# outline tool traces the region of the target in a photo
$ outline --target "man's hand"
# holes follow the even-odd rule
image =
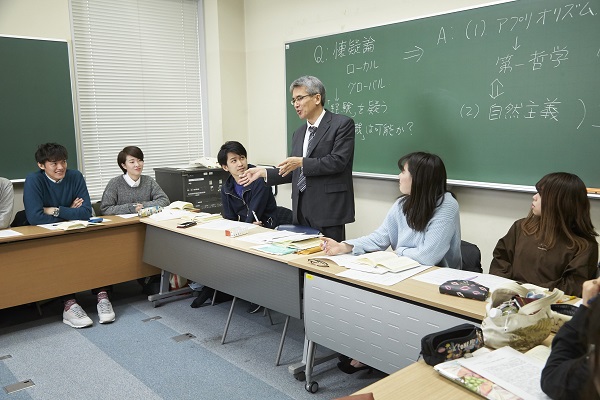
[[[247,186],[253,182],[257,179],[261,177],[265,179],[267,175],[266,172],[266,168],[260,167],[255,167],[247,169],[242,175],[241,173],[238,183],[243,186]]]
[[[81,198],[76,198],[72,203],[70,207],[71,208],[77,208],[81,207],[83,203],[83,199]]]
[[[600,279],[595,279],[593,280],[589,280],[584,282],[582,288],[582,305],[589,306],[590,301],[598,296],[600,291]]]
[[[284,177],[296,169],[303,166],[303,157],[288,157],[276,167],[280,168],[279,169],[279,175]]]

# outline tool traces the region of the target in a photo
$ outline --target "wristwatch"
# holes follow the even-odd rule
[[[57,206],[54,210],[52,215],[54,216],[52,217],[59,217],[60,212],[60,208],[58,207]]]

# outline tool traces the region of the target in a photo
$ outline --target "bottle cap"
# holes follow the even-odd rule
[[[501,316],[503,311],[497,308],[491,308],[489,311],[489,315],[491,318],[495,318]]]

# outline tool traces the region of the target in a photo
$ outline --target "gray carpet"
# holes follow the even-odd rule
[[[101,325],[97,322],[94,296],[89,293],[78,293],[78,300],[94,321],[93,327],[78,330],[61,323],[62,302],[55,300],[42,305],[43,315],[39,316],[35,307],[29,305],[0,310],[0,356],[13,356],[0,361],[0,388],[30,378],[35,386],[10,394],[0,389],[0,399],[178,399],[330,399],[347,395],[385,376],[379,372],[369,373],[362,371],[347,376],[336,368],[337,358],[315,367],[315,379],[319,384],[319,392],[310,395],[304,388],[304,382],[297,381],[288,370],[288,366],[301,360],[303,345],[303,327],[300,320],[291,319],[280,366],[275,366],[275,359],[285,316],[272,312],[273,325],[262,313],[246,314],[247,302],[238,301],[225,344],[221,346],[221,337],[231,302],[194,309],[190,307],[191,297],[167,302],[156,308],[141,294],[136,282],[116,286],[112,297],[117,319],[113,324]],[[177,342],[172,338],[188,332],[196,338]],[[146,322],[142,320],[158,316],[162,318]]]

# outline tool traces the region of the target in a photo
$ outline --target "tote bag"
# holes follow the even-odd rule
[[[533,285],[526,284],[522,285],[512,282],[495,289],[492,293],[490,302],[486,306],[486,315],[481,325],[486,345],[493,348],[508,346],[520,351],[526,351],[540,344],[549,336],[553,323],[554,313],[550,306],[563,296],[563,292],[555,288],[552,292],[548,292],[543,288]],[[538,293],[544,293],[543,297],[521,307],[517,313],[492,317],[490,315],[490,310],[517,295],[524,297],[531,291]]]

